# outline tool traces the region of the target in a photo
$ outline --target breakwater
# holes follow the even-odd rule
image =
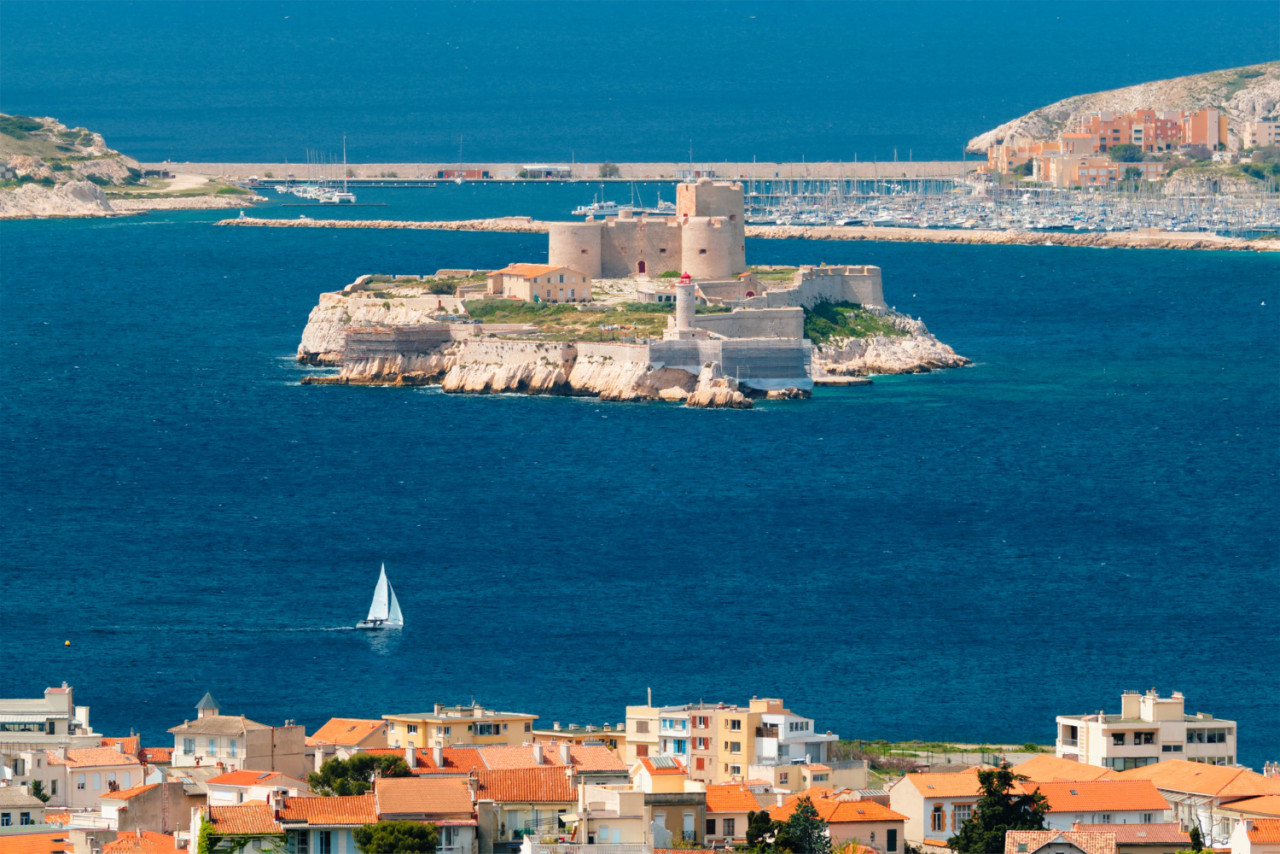
[[[1137,248],[1257,251],[1261,252],[1280,251],[1280,239],[1250,239],[1225,237],[1206,233],[1187,233],[1152,230],[1113,232],[1048,232],[861,226],[806,226],[748,225],[745,232],[748,238],[939,243],[989,245],[1047,245],[1104,248]],[[524,217],[445,221],[278,219],[246,218],[219,221],[217,225],[255,227],[405,229],[531,233],[546,233],[549,223]]]

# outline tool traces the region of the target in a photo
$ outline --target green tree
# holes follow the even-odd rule
[[[1030,794],[1013,794],[1015,781],[1028,779],[1013,773],[1008,763],[1004,762],[997,769],[978,771],[978,778],[982,793],[969,819],[962,826],[959,832],[946,842],[955,854],[985,854],[1003,850],[1005,833],[1010,830],[1037,830],[1045,828],[1044,817],[1048,806],[1046,798],[1038,790]]]
[[[1139,162],[1143,160],[1143,152],[1141,147],[1133,144],[1118,144],[1110,147],[1109,152],[1110,159],[1114,162]]]
[[[31,785],[31,795],[47,803],[50,799],[50,795],[45,792],[42,781],[38,780],[34,780]]]
[[[1032,160],[1028,160],[1023,163],[1015,167],[1011,170],[1011,174],[1021,177],[1031,177],[1033,170],[1033,164]]]
[[[439,835],[437,825],[408,821],[383,821],[375,824],[367,824],[355,829],[353,835],[358,850],[364,854],[433,854],[439,844]]]
[[[756,851],[767,847],[767,838],[772,834],[774,823],[766,810],[748,812],[746,833],[745,837],[748,848]]]
[[[1192,848],[1191,850],[1195,852],[1199,852],[1203,850],[1203,836],[1197,824],[1192,826],[1189,833]]]
[[[599,165],[598,175],[602,178],[615,178],[620,177],[620,169],[616,164],[606,161]]]
[[[332,759],[323,763],[319,772],[309,773],[308,782],[314,792],[324,796],[340,796],[363,795],[369,790],[375,777],[408,777],[412,773],[402,757],[395,755],[373,755],[359,752],[348,760]]]
[[[792,815],[784,822],[776,822],[773,847],[778,851],[786,851],[792,854],[832,854],[832,846],[826,822],[822,820],[809,798],[803,796],[797,803]]]

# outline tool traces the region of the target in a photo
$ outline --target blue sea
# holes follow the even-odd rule
[[[471,699],[568,723],[621,721],[626,703],[777,697],[845,737],[1051,742],[1054,715],[1117,708],[1121,689],[1183,690],[1190,708],[1238,720],[1241,761],[1280,759],[1280,636],[1280,483],[1280,256],[1254,254],[749,240],[752,263],[870,263],[882,266],[887,297],[975,362],[969,369],[901,377],[734,413],[560,398],[446,396],[435,390],[305,387],[293,352],[316,296],[366,273],[498,266],[545,253],[543,235],[213,227],[221,213],[191,212],[108,220],[0,223],[0,696],[29,696],[66,679],[103,732],[141,731],[147,744],[163,744],[207,689],[232,713],[317,726],[333,714],[370,716]],[[884,155],[891,143],[943,158],[984,127],[1077,91],[1273,57],[1277,22],[1271,4],[1180,4],[828,4],[416,5],[2,4],[3,110],[47,114],[105,131],[110,142],[142,158],[277,160],[346,131],[369,159],[455,157],[457,127],[492,128],[463,142],[472,159],[577,156],[682,158],[694,123],[709,158]],[[591,199],[595,185],[471,185],[359,192],[379,219],[557,214]],[[384,560],[408,619],[403,632],[373,637],[354,631]],[[1049,18],[1110,16],[1126,26],[1081,27],[1116,66],[1051,61],[1085,44],[1041,35]],[[1039,52],[1044,75],[1011,74],[1016,59]],[[889,92],[925,99],[879,115]],[[956,79],[1000,82],[995,94],[961,90]],[[1134,22],[1147,22],[1164,44],[1131,38]],[[298,215],[274,199],[265,213]]]

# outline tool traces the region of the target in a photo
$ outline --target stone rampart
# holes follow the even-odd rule
[[[414,325],[416,326],[352,328],[345,332],[344,360],[383,358],[402,354],[409,355],[423,355],[437,352],[454,340],[454,334],[448,325],[442,324]]]
[[[801,268],[791,285],[770,290],[758,297],[745,300],[743,306],[750,308],[811,307],[821,302],[852,302],[873,310],[884,310],[888,307],[884,300],[880,267],[867,265],[855,266]]]
[[[743,338],[802,339],[804,332],[804,310],[798,307],[782,307],[738,311],[722,314],[696,315],[693,325],[728,339]]]
[[[812,384],[808,369],[811,347],[807,340],[758,339],[726,340],[691,339],[656,342],[650,344],[650,358],[655,367],[676,368],[698,374],[707,364],[718,363],[725,377],[739,378],[743,383],[762,390],[791,387],[810,388]]]

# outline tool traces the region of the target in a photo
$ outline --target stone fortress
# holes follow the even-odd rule
[[[617,400],[682,400],[698,406],[750,406],[749,396],[807,396],[817,374],[850,374],[854,364],[884,365],[896,359],[909,363],[905,370],[957,366],[968,362],[931,336],[919,321],[893,316],[909,338],[849,342],[815,360],[814,346],[804,335],[805,310],[823,302],[854,303],[878,315],[892,314],[885,300],[878,266],[801,266],[788,277],[750,271],[746,266],[742,184],[704,180],[678,185],[675,216],[634,216],[628,210],[601,220],[549,223],[548,265],[516,264],[488,276],[487,294],[492,298],[578,302],[588,299],[593,279],[625,279],[639,301],[675,303],[661,339],[629,342],[547,341],[532,329],[436,322],[424,311],[412,310],[413,320],[358,294],[364,286],[358,280],[342,294],[323,295],[305,330],[298,356],[301,361],[342,364],[342,373],[332,382],[422,384],[439,380],[445,391],[586,394]],[[699,315],[699,305],[720,309]],[[461,289],[454,299],[460,308],[465,295]]]

